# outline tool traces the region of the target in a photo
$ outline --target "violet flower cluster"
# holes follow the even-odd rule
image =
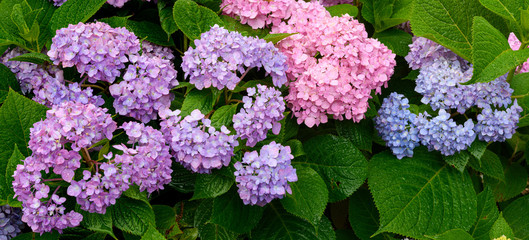
[[[197,89],[208,88],[212,86],[220,90],[226,87],[232,91],[239,82],[246,72],[253,68],[263,68],[270,75],[275,86],[280,87],[287,82],[285,71],[287,71],[286,58],[273,44],[261,39],[254,37],[246,37],[237,32],[231,32],[215,24],[209,31],[202,34],[200,38],[195,40],[195,48],[189,48],[185,53],[182,59],[182,68],[185,73],[185,78],[189,77],[189,82],[195,85]]]
[[[512,105],[512,106],[503,111],[499,110],[493,110],[490,106],[486,106],[477,117],[477,123],[474,130],[478,133],[478,138],[483,141],[490,142],[502,142],[513,137],[511,136],[514,134],[517,127],[517,123],[519,122],[520,114],[523,110],[518,104],[516,99]]]
[[[162,120],[160,124],[162,132],[167,142],[171,148],[172,154],[178,162],[191,171],[201,173],[210,173],[212,169],[228,166],[234,153],[234,149],[238,144],[237,135],[227,135],[231,132],[223,125],[218,132],[211,124],[211,120],[207,119],[198,109],[193,110],[189,116],[182,117],[179,110],[172,111],[167,108],[159,113]]]
[[[23,212],[22,220],[30,226],[34,232],[43,233],[55,229],[60,232],[64,228],[77,226],[82,219],[82,215],[73,211],[67,212],[63,204],[67,199],[56,194],[60,186],[50,193],[50,187],[44,183],[50,181],[56,181],[56,179],[43,179],[42,171],[48,174],[53,167],[53,173],[60,175],[60,179],[72,184],[75,172],[80,166],[81,155],[77,152],[105,138],[112,139],[112,133],[117,127],[115,123],[106,110],[91,104],[83,104],[76,102],[65,102],[60,105],[53,106],[46,114],[47,118],[34,124],[30,131],[30,139],[28,145],[33,154],[24,160],[22,164],[18,165],[14,174],[13,189],[18,200],[22,202]],[[67,144],[72,150],[66,149]]]
[[[17,236],[21,231],[24,226],[23,222],[21,220],[21,210],[18,208],[14,208],[7,205],[3,205],[5,206],[0,206],[0,240],[8,240]]]
[[[233,126],[238,136],[242,139],[247,139],[246,145],[251,147],[255,146],[257,142],[264,140],[269,130],[272,129],[272,133],[278,135],[281,129],[281,125],[279,121],[284,118],[285,104],[281,96],[281,92],[273,87],[268,87],[260,84],[255,88],[247,88],[248,96],[243,96],[244,107],[239,112],[233,116]]]
[[[226,14],[235,18],[240,18],[241,23],[250,25],[254,29],[262,28],[271,24],[277,24],[283,20],[281,19],[288,19],[290,16],[292,7],[295,3],[295,0],[275,0],[271,1],[261,0],[223,0],[220,6],[224,14]]]
[[[132,33],[123,27],[119,28],[112,28],[107,23],[100,22],[86,24],[79,23],[75,25],[71,24],[66,28],[59,29],[53,39],[48,55],[55,65],[62,64],[63,67],[75,67],[82,76],[86,74],[89,82],[94,83],[100,80],[113,83],[115,79],[121,75],[121,69],[125,69],[125,63],[129,63],[129,55],[137,55],[140,50],[140,44],[138,38]]]
[[[255,151],[245,153],[242,162],[234,163],[236,180],[239,194],[244,204],[256,205],[263,206],[277,198],[281,199],[287,193],[293,193],[288,183],[298,181],[296,170],[291,166],[291,161],[294,157],[289,146],[283,146],[273,141],[270,144],[263,146],[259,152]]]
[[[419,69],[426,65],[428,65],[436,59],[441,58],[441,57],[451,62],[460,62],[459,66],[464,67],[467,62],[462,58],[457,55],[450,50],[439,44],[429,39],[422,37],[413,37],[412,44],[409,45],[410,50],[408,54],[404,59],[409,63],[410,68],[414,70]],[[465,70],[469,68],[465,68]]]
[[[121,115],[130,116],[145,123],[157,118],[158,110],[162,109],[169,108],[174,97],[170,90],[179,84],[176,78],[177,73],[172,63],[168,60],[153,56],[144,55],[138,56],[129,56],[131,63],[126,70],[121,82],[111,85],[109,88],[110,93],[115,99],[113,105],[117,112]]]

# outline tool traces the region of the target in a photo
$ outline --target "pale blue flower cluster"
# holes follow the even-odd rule
[[[14,208],[7,205],[3,205],[5,206],[0,206],[0,240],[8,240],[17,236],[21,231],[24,225],[21,219],[21,210],[18,208]]]

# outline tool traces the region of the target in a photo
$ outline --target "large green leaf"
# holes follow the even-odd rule
[[[17,205],[22,205],[17,201],[13,199],[14,193],[12,183],[14,181],[13,174],[18,164],[23,164],[22,160],[25,159],[24,155],[20,152],[16,144],[15,144],[13,152],[9,159],[4,160],[0,160],[0,201],[4,201],[8,204],[10,201],[17,202],[16,206]],[[9,204],[10,206],[15,207],[15,204]]]
[[[169,37],[172,34],[178,30],[178,27],[174,21],[173,14],[173,5],[172,1],[168,0],[158,0],[157,6],[159,14],[159,17],[162,29],[166,32]]]
[[[287,194],[281,201],[282,205],[288,212],[305,219],[314,224],[320,221],[320,219],[326,207],[328,199],[328,193],[326,185],[317,172],[307,166],[301,166],[294,165],[298,179],[298,181],[290,183],[292,194]]]
[[[380,214],[380,227],[377,233],[392,232],[419,239],[425,239],[425,236],[434,236],[449,230],[459,228],[467,231],[475,221],[477,208],[476,197],[469,174],[467,172],[461,173],[444,162],[439,154],[434,152],[427,152],[423,146],[415,149],[414,157],[399,160],[389,152],[383,152],[374,156],[371,160],[368,180],[375,202]]]
[[[339,136],[346,138],[354,144],[354,146],[361,150],[365,150],[371,152],[372,150],[372,142],[374,131],[373,121],[370,119],[365,119],[356,124],[353,120],[336,121],[336,130]]]
[[[407,21],[410,19],[412,11],[409,10],[412,8],[413,0],[388,0],[384,1],[372,0],[362,0],[363,3],[362,8],[362,15],[368,22],[372,23],[375,28],[375,32],[380,32],[399,24]]]
[[[336,234],[333,228],[333,226],[330,220],[324,215],[323,215],[320,220],[317,226],[317,231],[318,239],[321,240],[336,240]]]
[[[55,231],[51,233],[45,233],[41,235],[37,233],[31,232],[25,233],[18,235],[10,240],[58,240],[60,235],[58,232]]]
[[[369,190],[361,188],[354,193],[349,199],[349,217],[348,217],[350,224],[356,235],[356,236],[362,240],[381,240],[390,239],[386,233],[380,235],[374,236],[372,239],[371,237],[377,230],[379,227],[379,214],[376,208]]]
[[[222,226],[231,231],[238,233],[243,233],[248,232],[257,225],[262,216],[264,208],[258,206],[244,205],[234,187],[229,192],[218,197],[214,201],[211,222]]]
[[[181,116],[186,116],[190,114],[193,110],[198,109],[204,114],[208,114],[212,110],[216,100],[212,94],[211,90],[207,89],[199,90],[195,89],[188,93],[184,100],[181,110]]]
[[[85,211],[79,210],[79,212],[81,212],[83,216],[83,220],[81,223],[83,227],[90,230],[101,233],[108,234],[115,238],[116,239],[112,229],[113,228],[112,219],[112,209],[108,207],[105,214],[91,213]]]
[[[9,68],[4,65],[0,63],[0,104],[4,102],[6,100],[9,90],[12,89],[18,92],[20,92],[20,86],[16,77],[11,71]]]
[[[155,227],[151,225],[143,235],[142,234],[141,240],[166,240],[166,239]]]
[[[238,234],[228,230],[221,226],[217,224],[210,222],[212,211],[213,203],[213,199],[207,199],[202,201],[196,210],[194,218],[194,227],[198,228],[198,233],[201,239],[208,240],[235,240]]]
[[[56,35],[55,34],[56,30],[66,27],[70,24],[77,24],[80,22],[85,22],[97,12],[107,0],[68,0],[63,4],[56,10],[51,18],[50,23],[50,28],[52,32],[52,36]]]
[[[195,186],[195,190],[193,195],[192,200],[198,199],[209,198],[213,198],[221,195],[225,193],[230,189],[234,182],[234,176],[226,176],[226,174],[219,173],[219,171],[214,171],[210,174],[199,174],[196,179]]]
[[[56,9],[50,1],[31,0],[27,0],[27,1],[33,10],[42,9],[35,20],[39,24],[40,30],[40,34],[38,40],[38,49],[34,49],[38,52],[42,51],[41,50],[47,42],[51,41],[52,36],[56,34],[50,31],[50,25],[51,21],[50,21],[56,10]]]
[[[169,230],[174,227],[178,228],[176,219],[176,214],[175,209],[166,205],[152,205],[152,208],[154,212],[156,225],[156,228],[162,232]]]
[[[293,164],[309,166],[318,172],[326,184],[329,192],[329,201],[334,202],[345,199],[353,193],[364,181],[367,175],[367,161],[360,151],[349,141],[345,138],[332,135],[321,135],[313,138],[304,143],[304,149],[308,157],[293,161]]]
[[[497,202],[505,201],[514,197],[521,193],[527,185],[528,174],[525,168],[516,163],[506,166],[504,170],[505,178],[505,182],[489,177],[485,175],[484,178],[485,185],[490,186],[495,196]]]
[[[519,21],[520,17],[520,13],[519,9],[522,5],[523,4],[523,0],[479,0],[480,3],[485,7],[491,11],[512,22],[516,22]]]
[[[494,197],[490,188],[485,188],[477,197],[477,210],[478,216],[477,220],[472,227],[469,232],[476,240],[490,240],[489,236],[489,232],[499,215],[499,212],[495,202]]]
[[[49,57],[45,54],[41,53],[35,53],[37,52],[33,53],[28,53],[17,56],[10,59],[8,60],[11,61],[17,61],[28,62],[38,64],[51,63],[51,61]]]
[[[493,225],[489,233],[489,235],[490,239],[494,239],[499,238],[503,236],[505,236],[509,239],[516,239],[513,232],[512,228],[509,225],[504,218],[502,214],[500,214],[500,215]]]
[[[409,45],[412,44],[412,36],[404,31],[397,29],[393,28],[380,32],[376,33],[372,36],[385,45],[396,54],[400,56],[404,56],[408,55],[409,49]]]
[[[503,216],[507,222],[514,232],[515,236],[523,240],[529,240],[529,194],[518,199],[517,199],[507,206],[503,211]]]
[[[113,222],[114,226],[123,231],[137,235],[143,235],[147,231],[150,226],[156,226],[154,212],[150,205],[144,201],[136,200],[124,197],[119,198],[116,203],[116,204],[112,206],[112,212]]]
[[[512,50],[509,45],[506,37],[486,20],[482,17],[478,16],[474,18],[473,25],[473,47],[472,51],[473,67],[473,75],[471,80],[466,83],[485,82],[489,82],[505,74],[512,69],[524,62],[529,58],[529,49],[524,49],[517,51]]]
[[[450,49],[460,56],[469,61],[472,61],[472,23],[474,16],[483,16],[495,26],[505,26],[505,22],[501,18],[496,16],[484,7],[477,0],[416,0],[414,4],[412,16],[410,20],[413,32],[415,36],[426,37]]]
[[[471,156],[470,155],[468,152],[469,151],[460,151],[460,152],[453,154],[455,155],[447,156],[443,156],[444,161],[461,172],[463,172]]]
[[[264,213],[263,217],[257,226],[252,232],[252,239],[261,240],[275,239],[276,240],[311,240],[318,239],[317,233],[314,227],[309,222],[290,214],[278,206],[272,203],[268,205],[268,207]]]
[[[207,31],[216,24],[222,27],[223,23],[222,20],[218,17],[216,13],[209,9],[205,7],[199,5],[193,1],[189,0],[179,0],[174,4],[173,11],[173,16],[176,23],[179,29],[189,38],[193,40],[200,38],[201,34]]]
[[[522,73],[520,74],[516,74],[513,78],[510,83],[511,88],[514,90],[512,96],[517,99],[518,104],[522,107],[523,110],[520,116],[520,120],[519,121],[518,126],[521,127],[529,126],[529,84],[526,83],[529,81],[529,73]]]
[[[480,160],[472,156],[469,161],[469,165],[474,169],[482,173],[487,176],[494,178],[501,181],[505,181],[505,176],[503,171],[503,167],[500,159],[495,153],[487,149],[482,156]]]
[[[439,240],[474,240],[474,238],[469,234],[463,230],[459,229],[454,229],[452,230],[447,231],[444,233],[431,237],[432,239]]]
[[[215,111],[211,117],[211,122],[212,126],[218,129],[220,129],[222,125],[228,127],[232,125],[233,121],[233,115],[235,115],[237,111],[237,108],[238,104],[234,104],[230,105],[225,105],[221,107],[216,110]]]
[[[347,14],[350,16],[356,17],[358,14],[358,7],[355,6],[351,4],[337,4],[339,5],[335,5],[326,7],[327,11],[332,15],[330,16],[336,16],[340,17],[345,14]]]

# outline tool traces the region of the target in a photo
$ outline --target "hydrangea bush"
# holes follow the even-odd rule
[[[0,0],[0,229],[0,240],[140,239],[144,240],[245,239],[350,239],[529,240],[529,170],[526,152],[529,147],[529,2],[518,0],[487,1],[409,0],[13,0]]]

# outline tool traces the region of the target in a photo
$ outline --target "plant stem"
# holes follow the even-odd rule
[[[82,84],[81,87],[90,87],[100,89],[101,91],[105,91],[106,90],[102,87],[98,85],[92,84]]]

